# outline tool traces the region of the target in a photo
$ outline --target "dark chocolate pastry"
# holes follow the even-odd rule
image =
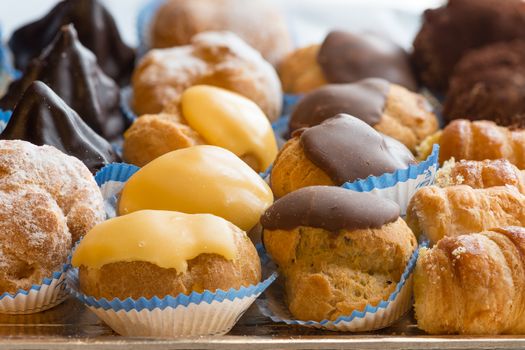
[[[279,229],[284,230],[290,230],[300,226],[305,226],[319,228],[334,232],[345,229],[350,230],[376,228],[397,220],[400,214],[400,207],[394,202],[370,193],[363,193],[351,191],[340,187],[328,186],[311,186],[296,190],[279,199],[267,209],[261,218],[261,224],[264,229],[273,230]]]
[[[356,35],[341,31],[332,31],[326,37],[320,48],[317,59],[327,81],[331,83],[350,83],[367,78],[374,77],[382,78],[388,81],[405,87],[413,91],[418,88],[410,64],[408,54],[400,47],[388,39],[380,36],[368,34]]]
[[[405,169],[416,162],[411,152],[401,143],[387,136],[380,133],[361,120],[346,114],[339,114],[334,117],[325,121],[319,125],[301,131],[300,140],[307,158],[330,177],[335,184],[341,185],[348,181],[353,181],[366,178],[371,175],[376,176],[393,172],[399,169]]]
[[[6,128],[0,135],[0,139],[9,140],[17,139],[27,141],[37,145],[51,145],[63,152],[78,158],[94,173],[108,163],[120,161],[110,144],[96,133],[87,125],[83,121],[76,112],[72,109],[46,85],[38,80],[31,83],[16,107]]]
[[[345,113],[357,117],[372,126],[378,123],[381,119],[390,88],[389,82],[385,80],[376,78],[368,78],[352,84],[330,84],[317,89],[305,95],[296,106],[291,116],[289,126],[290,132],[302,128],[317,125],[339,113]]]
[[[40,55],[43,50],[53,41],[62,26],[72,23],[79,33],[80,42],[94,53],[100,66],[105,72],[122,86],[128,83],[134,65],[135,55],[134,50],[123,43],[113,18],[106,8],[96,0],[65,0],[56,5],[49,13],[40,19],[24,26],[15,31],[9,41],[9,46],[14,54],[16,68],[23,70],[29,65],[32,59]]]
[[[449,91],[444,106],[443,114],[449,121],[455,119],[486,120],[494,120],[498,125],[525,127],[525,41],[512,41],[514,42],[496,43],[467,53],[458,63],[450,80]]]
[[[426,10],[423,17],[423,25],[414,42],[413,60],[418,76],[423,83],[433,89],[442,92],[447,89],[449,79],[456,64],[466,52],[474,48],[478,48],[494,42],[507,41],[520,38],[525,38],[525,2],[518,0],[449,0],[447,5],[436,9]]]
[[[24,92],[34,80],[41,80],[46,84],[80,115],[83,119],[95,132],[109,140],[113,140],[121,136],[126,126],[126,121],[119,108],[120,98],[119,88],[112,79],[105,75],[97,65],[95,56],[79,43],[73,24],[62,27],[54,42],[44,51],[40,57],[32,61],[22,78],[12,83],[9,87],[7,93],[0,101],[0,108],[5,110],[13,109]]]

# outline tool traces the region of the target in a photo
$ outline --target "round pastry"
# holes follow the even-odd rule
[[[289,126],[290,133],[301,128],[315,126],[339,113],[346,113],[362,120],[384,134],[401,142],[414,152],[416,146],[425,138],[438,130],[438,122],[436,117],[431,111],[431,106],[423,96],[412,92],[399,85],[393,84],[385,80],[377,78],[368,78],[357,82],[349,84],[330,84],[312,91],[304,96],[295,107],[291,115]]]
[[[273,196],[271,190],[261,177],[245,163],[228,150],[214,146],[202,145],[177,150],[166,154],[154,160],[135,173],[126,183],[120,195],[118,210],[121,215],[145,209],[180,211],[186,213],[207,213],[216,215],[231,222],[245,231],[249,230],[257,224],[263,212],[273,201]]]
[[[401,143],[378,132],[361,120],[345,114],[340,114],[314,127],[296,131],[278,154],[273,166],[270,179],[271,187],[275,196],[279,197],[303,187],[318,185],[340,186],[346,182],[365,178],[371,175],[377,176],[400,169],[405,169],[416,162],[411,152]]]
[[[11,141],[1,140],[0,145],[0,294],[29,288],[33,284],[40,284],[44,277],[49,277],[64,264],[71,246],[105,217],[102,196],[90,172],[78,159],[68,156],[49,146],[38,147],[27,142],[17,140]]]
[[[341,316],[349,315],[355,310],[363,310],[366,305],[377,305],[381,300],[386,300],[395,289],[417,243],[415,237],[404,221],[400,217],[400,208],[396,203],[372,194],[355,192],[336,187],[322,186],[312,186],[295,191],[277,200],[263,215],[261,222],[264,229],[263,240],[266,249],[278,266],[283,277],[286,291],[286,300],[290,311],[296,319],[319,321],[327,319],[334,320]]]
[[[414,41],[413,61],[419,78],[424,84],[437,91],[443,91],[447,89],[449,79],[457,62],[469,51],[495,42],[506,41],[525,37],[525,4],[520,0],[510,0],[506,1],[494,0],[449,0],[447,4],[439,8],[426,10],[423,16],[423,24]]]
[[[189,45],[173,48],[152,50],[141,59],[132,76],[133,93],[132,108],[138,115],[155,113],[159,113],[171,102],[179,99],[184,90],[194,85],[204,84],[216,86],[239,93],[255,102],[264,112],[268,119],[274,120],[279,117],[282,105],[282,92],[278,76],[273,67],[261,57],[259,53],[249,46],[233,33],[225,32],[204,32],[193,37]]]
[[[218,289],[225,290],[258,284],[261,278],[261,270],[260,261],[255,248],[244,232],[224,219],[210,214],[187,214],[171,211],[143,210],[108,220],[94,227],[80,243],[73,255],[72,265],[79,268],[79,279],[81,291],[90,297],[111,299],[116,298],[123,300],[129,297],[133,299],[172,296],[194,292],[202,293],[206,290],[214,292]]]
[[[476,121],[472,121],[461,119],[457,119],[448,124],[444,129],[428,137],[417,147],[418,159],[424,159],[431,153],[432,145],[436,143],[440,145],[439,160],[441,164],[452,157],[458,160],[466,159],[464,160],[506,159],[516,166],[520,169],[525,169],[525,129],[512,129],[507,127],[499,126],[493,122],[484,120]]]
[[[449,90],[444,104],[443,115],[449,120],[464,118],[472,120],[492,120],[503,126],[509,125],[521,127],[525,127],[525,40],[493,44],[471,51],[463,56],[456,66],[450,80]]]
[[[195,0],[191,1],[179,0],[169,0],[158,9],[151,26],[151,44],[153,48],[161,48],[185,45],[190,44],[192,36],[205,31],[230,31],[236,34],[254,48],[261,53],[264,58],[273,64],[277,63],[291,48],[291,40],[284,17],[276,6],[266,0],[252,0],[248,2],[243,0]]]
[[[340,31],[331,31],[321,45],[313,45],[296,50],[287,56],[279,66],[279,74],[281,78],[284,91],[288,93],[304,93],[327,83],[352,83],[366,78],[375,77],[384,79],[413,91],[418,88],[414,78],[407,53],[400,47],[385,37],[369,34],[356,34]]]
[[[277,154],[277,147],[274,133],[268,120],[258,106],[250,100],[242,96],[224,89],[203,85],[199,85],[188,88],[182,95],[177,106],[173,105],[170,109],[172,114],[164,113],[139,117],[125,134],[123,152],[125,161],[141,166],[166,153],[178,149],[206,143],[225,148],[233,152],[255,170],[261,172],[267,169],[273,162]]]

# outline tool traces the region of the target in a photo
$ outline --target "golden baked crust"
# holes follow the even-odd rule
[[[345,230],[331,232],[317,228],[300,226],[292,230],[265,230],[263,236],[265,247],[284,275],[288,307],[297,319],[320,321],[326,319],[334,320],[341,316],[350,314],[354,310],[362,310],[367,304],[376,305],[387,298],[393,292],[412,253],[417,245],[415,237],[404,221],[400,217],[397,221],[384,225],[379,229]]]
[[[381,119],[374,127],[377,131],[394,138],[402,143],[413,152],[416,150],[416,146],[421,143],[424,139],[438,130],[438,122],[436,116],[431,112],[431,107],[425,97],[419,94],[414,93],[399,85],[391,84],[389,92]]]
[[[66,155],[51,146],[43,146],[39,147],[24,141],[16,140],[11,141],[1,140],[0,145],[0,294],[4,292],[15,292],[18,288],[27,289],[33,284],[40,284],[44,277],[48,277],[65,263],[70,247],[94,226],[105,218],[102,196],[89,170],[80,160]]]
[[[525,184],[524,173],[506,159],[488,160],[481,161],[463,160],[455,162],[453,158],[444,163],[444,164],[438,171],[436,175],[436,184],[442,187],[457,185],[462,184],[467,185],[473,188],[483,188],[508,185],[515,186],[521,193],[525,193]]]
[[[275,197],[281,197],[288,193],[304,187],[318,185],[326,185],[331,186],[335,185],[334,183],[326,173],[311,162],[306,156],[301,145],[299,136],[295,136],[287,142],[278,154],[272,168],[270,179],[270,186]]]
[[[412,198],[408,206],[406,220],[416,235],[423,233],[434,243],[446,236],[456,236],[485,230],[494,227],[509,226],[520,226],[525,225],[525,196],[512,186],[502,186],[477,189],[464,185],[458,185],[442,188],[435,186],[430,186],[419,189]]]
[[[278,76],[273,67],[267,62],[253,49],[232,33],[226,32],[206,32],[194,36],[189,45],[165,49],[156,49],[150,51],[141,59],[132,76],[133,93],[132,108],[138,115],[155,113],[159,113],[173,100],[178,101],[183,91],[191,86],[200,84],[217,86],[240,94],[254,101],[271,121],[279,117],[282,105],[282,92]]]
[[[205,143],[199,135],[187,125],[181,122],[179,116],[172,114],[162,113],[157,115],[144,115],[138,118],[124,134],[123,155],[123,159],[127,162],[142,167],[154,159],[168,152],[175,150]]]
[[[321,44],[313,44],[296,50],[288,54],[281,62],[278,67],[278,72],[282,83],[283,91],[287,93],[296,94],[305,93],[324,85],[328,83],[327,82],[320,66],[317,62],[317,57]]]
[[[441,163],[453,157],[457,160],[465,159],[472,160],[498,159],[503,158],[508,160],[520,169],[525,169],[525,130],[521,129],[514,130],[496,125],[493,121],[471,121],[459,119],[453,121],[444,128],[439,138],[440,150],[440,161]]]
[[[255,248],[245,233],[239,229],[235,228],[235,242],[237,256],[232,262],[217,254],[202,254],[189,261],[187,272],[182,274],[173,269],[161,268],[151,263],[142,261],[110,263],[105,265],[100,269],[93,269],[81,266],[79,270],[80,289],[86,294],[98,298],[104,297],[109,299],[118,298],[122,300],[128,297],[137,299],[141,297],[150,298],[156,296],[160,298],[168,295],[175,296],[181,293],[186,294],[208,290],[214,292],[218,289],[226,290],[259,283],[261,276],[261,267],[259,258]]]
[[[169,0],[158,11],[153,21],[151,31],[151,40],[153,48],[161,48],[184,45],[188,44],[193,36],[204,31],[230,31],[236,34],[261,53],[264,58],[275,65],[292,47],[291,40],[284,17],[272,3],[264,0],[250,0],[249,2],[241,0]]]
[[[419,328],[431,334],[521,334],[525,333],[525,229],[521,227],[494,228],[489,231],[456,237],[445,237],[431,249],[422,249],[415,269],[414,281],[415,312]]]

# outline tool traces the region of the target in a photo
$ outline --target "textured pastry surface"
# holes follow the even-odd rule
[[[440,146],[440,161],[441,163],[453,157],[457,160],[474,160],[497,159],[503,158],[508,160],[520,169],[525,169],[525,130],[521,129],[512,129],[505,127],[501,127],[490,121],[470,121],[461,119],[453,121],[444,128],[437,140]]]
[[[278,9],[270,2],[262,0],[252,0],[248,2],[241,0],[169,0],[159,9],[152,24],[151,33],[152,47],[161,48],[185,45],[191,42],[191,38],[198,33],[206,31],[229,31],[236,34],[262,54],[265,59],[273,64],[278,63],[291,48],[292,44],[285,19]]]
[[[496,160],[486,160],[482,161],[462,160],[458,162],[451,160],[445,162],[444,166],[439,169],[436,175],[436,182],[439,186],[443,187],[463,184],[475,188],[483,188],[508,185],[515,186],[521,193],[525,193],[525,185],[524,172],[505,159],[498,159]]]
[[[90,172],[82,162],[75,158],[68,156],[49,146],[38,147],[27,142],[16,140],[1,140],[0,146],[0,294],[6,291],[13,292],[20,288],[28,288],[33,284],[40,284],[43,277],[50,277],[53,272],[58,271],[65,262],[71,246],[94,226],[105,219],[102,196]]]
[[[141,59],[132,76],[133,94],[132,106],[137,115],[159,113],[173,101],[177,103],[182,93],[189,87],[195,85],[212,85],[236,92],[248,98],[256,103],[270,120],[276,120],[280,115],[282,103],[282,92],[278,76],[273,67],[262,58],[260,54],[234,34],[227,32],[205,32],[194,36],[188,45],[171,48],[151,50]]]
[[[419,328],[431,334],[463,334],[467,335],[524,334],[525,328],[525,229],[521,227],[506,227],[455,237],[445,237],[431,249],[421,249],[414,275],[415,312]]]
[[[191,215],[174,212],[158,211],[141,211],[115,218],[96,227],[84,238],[88,246],[83,247],[84,241],[78,247],[73,258],[73,264],[80,267],[80,288],[85,294],[99,298],[103,297],[111,300],[116,297],[122,300],[128,297],[137,299],[141,297],[150,298],[155,296],[161,298],[167,295],[176,296],[181,293],[186,294],[207,290],[214,292],[218,289],[226,290],[257,284],[261,278],[261,266],[256,250],[246,233],[227,221],[209,214],[197,214]],[[148,230],[141,230],[143,225],[152,227],[151,233],[155,240],[148,236]],[[119,246],[119,241],[129,233],[125,246]],[[142,244],[144,248],[140,249],[133,248]],[[115,254],[106,254],[111,250]],[[182,236],[171,237],[178,234]]]
[[[469,51],[458,63],[450,80],[450,87],[444,104],[443,115],[449,120],[460,118],[465,118],[473,120],[493,120],[499,125],[510,125],[520,127],[525,127],[525,40],[519,40],[511,42],[497,43],[475,50]]]
[[[513,186],[502,186],[477,189],[464,185],[458,185],[442,188],[435,186],[430,186],[419,189],[411,199],[407,209],[407,223],[417,235],[424,234],[434,243],[446,236],[452,237],[485,230],[495,227],[510,226],[525,226],[525,196]]]

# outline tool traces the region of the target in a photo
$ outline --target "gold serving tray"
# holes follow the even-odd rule
[[[21,349],[159,349],[297,349],[489,349],[512,349],[525,348],[525,336],[504,336],[476,337],[454,336],[428,336],[417,328],[412,315],[408,315],[390,327],[382,330],[365,333],[339,333],[274,323],[260,313],[254,304],[226,336],[212,336],[192,338],[166,339],[149,339],[122,337],[116,334],[85,307],[77,301],[71,298],[62,304],[50,310],[41,313],[29,315],[0,315],[0,349],[16,350]]]

